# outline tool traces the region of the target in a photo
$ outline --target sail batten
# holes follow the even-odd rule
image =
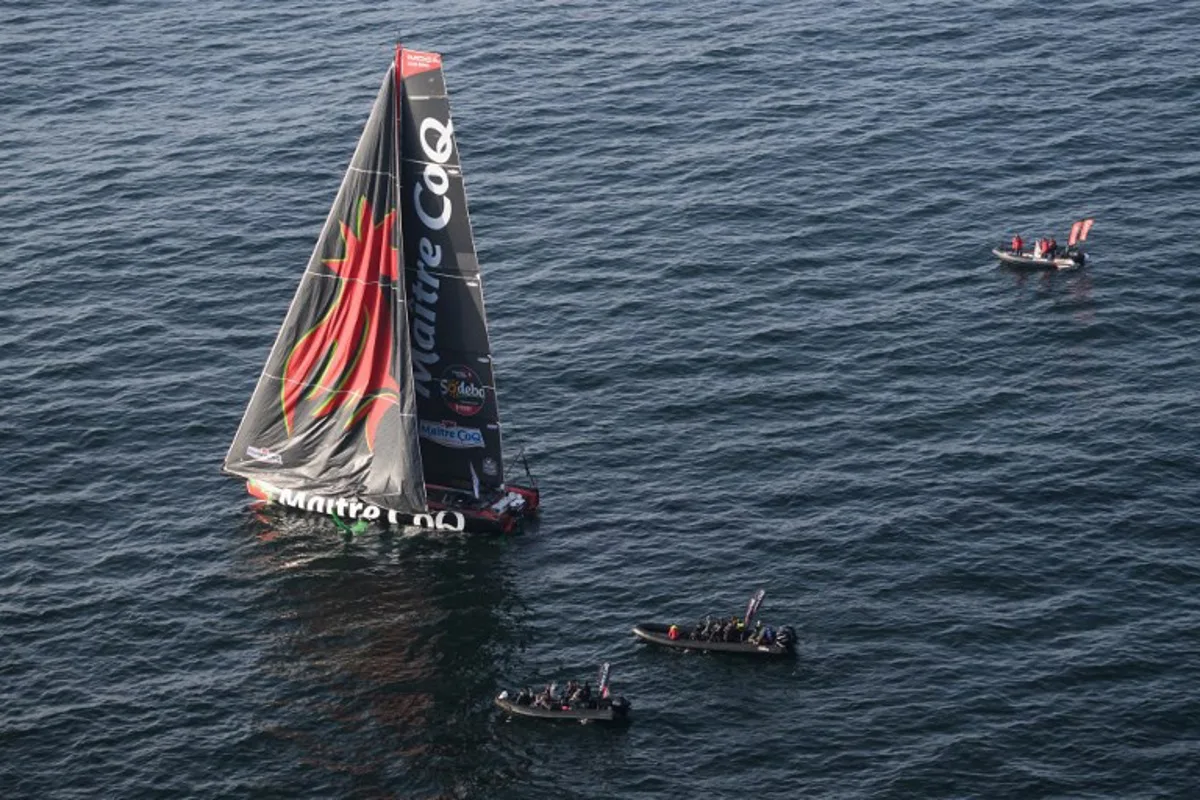
[[[325,271],[315,271],[306,269],[304,274],[315,279],[335,281],[335,282],[377,287],[385,285],[382,281],[332,275]]]

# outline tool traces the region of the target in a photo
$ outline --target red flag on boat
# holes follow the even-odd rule
[[[1079,241],[1085,241],[1090,230],[1094,222],[1094,219],[1090,218],[1082,221],[1082,225],[1079,237]]]
[[[1082,225],[1082,221],[1076,221],[1072,226],[1069,237],[1068,246],[1074,246],[1078,240],[1080,231]]]

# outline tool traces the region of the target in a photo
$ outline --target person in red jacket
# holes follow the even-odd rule
[[[1023,241],[1019,233],[1014,235],[1011,241],[1011,251],[1015,254],[1020,255],[1023,248]]]

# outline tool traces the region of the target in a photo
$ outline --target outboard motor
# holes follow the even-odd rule
[[[796,635],[794,629],[790,626],[782,626],[777,633],[776,641],[782,647],[788,650],[793,650],[796,642]]]
[[[614,718],[624,718],[628,716],[631,706],[629,702],[622,695],[612,699],[611,706]]]

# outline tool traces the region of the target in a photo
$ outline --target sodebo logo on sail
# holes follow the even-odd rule
[[[444,166],[453,153],[453,122],[444,123],[428,116],[421,122],[418,137],[423,153],[430,163],[425,164],[421,179],[414,184],[412,200],[415,213],[423,226],[430,232],[445,229],[454,209],[447,193],[450,187],[450,177]],[[422,236],[418,243],[417,280],[412,284],[413,310],[413,365],[416,392],[429,399],[431,374],[428,368],[440,359],[436,351],[436,309],[440,280],[427,271],[441,266],[442,247],[430,241],[429,236]],[[430,131],[437,135],[431,142]],[[431,195],[428,200],[422,199],[427,193]]]

